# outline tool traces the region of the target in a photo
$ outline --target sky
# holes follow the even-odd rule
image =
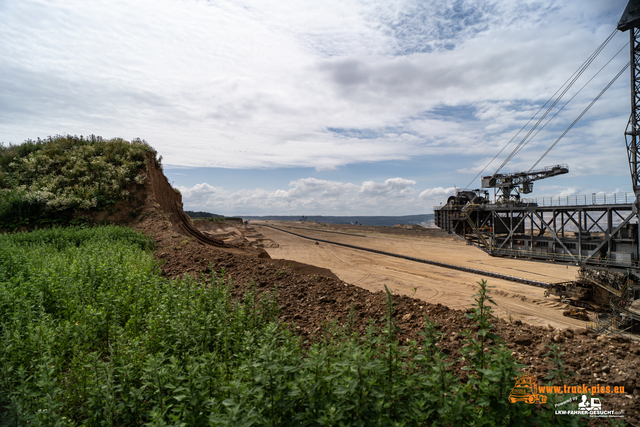
[[[228,215],[404,215],[429,213],[458,188],[479,188],[478,172],[491,175],[529,130],[517,134],[615,29],[628,0],[295,0],[88,0],[0,0],[0,142],[6,144],[61,134],[144,139],[162,155],[165,175],[182,192],[185,209]],[[571,173],[535,183],[533,197],[632,191],[624,137],[630,110],[629,77],[627,70],[538,166],[567,164]],[[557,115],[501,171],[528,170],[629,60],[628,33],[617,33],[547,117]],[[488,163],[512,140],[494,162]]]

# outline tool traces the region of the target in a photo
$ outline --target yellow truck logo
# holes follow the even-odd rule
[[[538,393],[537,383],[536,378],[529,375],[523,375],[516,379],[516,384],[512,389],[509,396],[509,401],[513,403],[521,401],[531,404],[537,402],[542,403],[546,403],[547,399],[547,396]]]

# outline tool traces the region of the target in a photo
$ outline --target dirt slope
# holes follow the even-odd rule
[[[173,226],[183,235],[192,237],[203,243],[219,247],[225,247],[227,246],[223,241],[213,238],[202,233],[194,227],[190,218],[184,213],[181,194],[173,189],[161,170],[156,167],[153,160],[150,155],[147,159],[147,173],[148,179],[145,187],[148,195],[147,204],[148,208],[154,209],[158,209],[165,214]]]

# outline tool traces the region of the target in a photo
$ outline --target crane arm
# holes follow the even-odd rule
[[[513,189],[519,188],[521,192],[526,194],[531,193],[534,181],[568,173],[568,165],[555,165],[538,170],[522,172],[496,174],[493,176],[482,177],[482,188],[497,188],[501,190],[503,194],[509,196]]]

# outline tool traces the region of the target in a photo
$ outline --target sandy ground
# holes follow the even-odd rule
[[[305,239],[262,226],[264,222],[251,221],[251,225],[266,238],[276,242],[278,247],[264,247],[273,259],[287,259],[331,269],[342,281],[376,292],[386,286],[395,293],[407,295],[432,303],[440,303],[454,309],[467,308],[471,306],[480,276],[455,270],[432,266],[329,244]],[[551,283],[573,280],[577,272],[575,268],[546,263],[491,257],[480,250],[455,238],[432,237],[394,236],[371,232],[345,233],[326,233],[332,228],[288,224],[269,221],[271,225],[311,237],[318,238],[479,269]],[[551,325],[556,328],[586,328],[586,322],[563,316],[562,312],[566,306],[555,297],[544,297],[544,289],[493,278],[486,278],[493,288],[493,297],[498,306],[494,308],[497,316],[542,326]]]

